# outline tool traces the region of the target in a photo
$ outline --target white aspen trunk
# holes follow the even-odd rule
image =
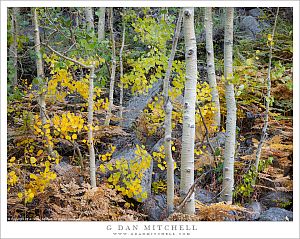
[[[109,106],[106,119],[104,125],[109,125],[110,123],[111,116],[112,112],[113,102],[114,84],[115,80],[116,62],[116,58],[115,43],[114,35],[113,30],[113,8],[110,8],[110,19],[109,17],[110,32],[112,44],[112,60],[111,75],[109,93]]]
[[[16,87],[18,83],[18,64],[17,66],[18,58],[18,43],[17,41],[19,33],[19,29],[18,18],[20,10],[18,7],[13,7],[12,10],[12,16],[11,29],[13,37],[13,42],[11,47],[11,51],[13,60],[13,65],[15,72],[13,82],[12,82],[14,87]]]
[[[234,90],[234,86],[231,82],[233,75],[232,65],[233,49],[233,24],[234,8],[228,7],[226,10],[225,26],[224,45],[224,65],[225,87],[225,92],[227,112],[226,127],[225,150],[224,154],[223,175],[223,181],[221,197],[226,203],[231,204],[232,202],[232,197],[234,182],[234,159],[235,153],[236,131],[236,106]]]
[[[85,13],[86,22],[87,28],[87,32],[90,33],[94,34],[94,23],[93,12],[93,8],[91,7],[86,7],[85,9],[84,7]]]
[[[267,137],[267,133],[268,123],[269,114],[270,108],[269,110],[271,95],[271,78],[272,58],[272,53],[273,45],[272,47],[273,40],[275,33],[277,21],[278,14],[279,12],[279,8],[277,8],[276,17],[275,15],[275,20],[272,33],[272,40],[270,41],[269,50],[269,61],[268,65],[267,84],[267,95],[265,100],[266,110],[265,108],[264,126],[263,126],[261,138],[256,152],[255,170],[256,174],[258,172],[258,168],[261,155],[262,147]],[[255,178],[253,183],[255,183],[256,179]]]
[[[165,123],[164,121],[165,127],[165,154],[167,165],[167,212],[169,216],[174,210],[174,161],[172,155],[171,145],[172,133],[172,104],[170,99],[169,97],[165,103]]]
[[[171,74],[172,66],[175,55],[176,50],[181,27],[182,18],[183,12],[181,8],[180,10],[175,31],[172,46],[172,48],[168,62],[168,67],[166,71],[164,82],[163,91],[164,96],[165,112],[166,113],[164,125],[165,125],[165,154],[167,165],[167,211],[169,216],[173,212],[174,208],[174,161],[172,157],[171,143],[172,135],[172,123],[171,125],[172,117],[172,104],[168,94],[170,74]]]
[[[220,111],[219,94],[218,94],[216,78],[215,71],[214,57],[213,38],[213,31],[212,12],[212,8],[210,7],[206,7],[205,10],[205,21],[206,39],[207,67],[208,81],[211,89],[212,101],[213,102],[216,109],[214,116],[214,123],[213,125],[217,127],[218,131],[220,127],[221,118]]]
[[[185,89],[184,94],[183,126],[182,144],[181,163],[181,171],[180,192],[182,199],[187,195],[188,191],[194,182],[194,151],[195,129],[195,110],[196,96],[197,74],[197,51],[195,34],[194,27],[194,8],[184,8],[183,24],[185,44],[186,75]],[[194,193],[193,193],[183,209],[183,212],[189,214],[195,214],[195,208]]]
[[[104,40],[105,36],[105,9],[107,8],[103,7],[100,7],[98,11],[98,18],[99,16],[98,23],[98,42],[102,42],[100,41]]]
[[[94,107],[93,96],[94,88],[93,83],[95,75],[94,76],[94,71],[95,69],[93,65],[90,69],[89,88],[88,108],[88,140],[89,152],[90,172],[90,177],[91,185],[92,187],[96,187],[96,173],[95,158],[95,154],[93,140],[93,105]]]
[[[41,121],[43,126],[48,123],[47,122],[46,109],[46,104],[45,99],[46,95],[45,86],[40,84],[44,81],[45,75],[44,77],[44,72],[42,59],[41,50],[41,45],[39,29],[38,18],[37,8],[33,8],[33,14],[34,30],[35,36],[34,34],[35,49],[36,57],[37,75],[37,79],[38,77],[40,83],[39,85],[39,90],[40,92],[38,98],[38,103],[40,107],[40,115]],[[45,133],[45,128],[43,127],[43,131],[46,141],[48,154],[52,157],[56,157],[56,154],[55,154],[48,138]]]
[[[119,114],[120,120],[121,120],[120,125],[123,126],[123,87],[124,89],[122,80],[123,76],[123,52],[125,41],[125,23],[123,20],[123,29],[122,44],[120,50],[120,82],[120,110]]]

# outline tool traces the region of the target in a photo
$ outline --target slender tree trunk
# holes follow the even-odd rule
[[[37,8],[33,8],[33,15],[34,29],[35,37],[34,35],[35,46],[36,60],[37,72],[37,76],[39,83],[40,81],[39,87],[39,91],[38,102],[40,109],[40,116],[43,128],[43,132],[46,140],[48,154],[52,157],[56,157],[56,155],[53,150],[52,145],[46,134],[46,131],[44,127],[47,123],[46,106],[45,98],[46,96],[46,92],[45,87],[46,87],[43,83],[45,80],[43,65],[41,51],[41,45],[39,29],[38,18]]]
[[[272,33],[272,38],[270,42],[269,43],[269,62],[268,66],[267,83],[267,95],[265,101],[266,108],[265,113],[264,122],[264,126],[263,126],[261,138],[256,152],[255,170],[256,174],[258,172],[258,168],[261,155],[262,147],[266,139],[267,135],[268,122],[269,114],[269,110],[271,94],[271,75],[272,61],[272,57],[273,41],[275,33],[279,8],[277,8],[276,17],[275,15],[275,20]],[[255,184],[255,179],[254,182]]]
[[[98,11],[98,18],[99,16],[98,25],[98,42],[102,42],[100,41],[104,40],[105,36],[105,9],[107,8],[103,7],[100,7]]]
[[[209,84],[211,89],[212,101],[213,102],[216,109],[214,116],[214,127],[215,125],[219,131],[221,119],[220,111],[219,94],[218,94],[216,78],[215,71],[214,57],[213,38],[213,31],[212,12],[212,8],[210,7],[206,7],[205,10],[205,22],[206,38],[206,42],[207,64],[207,71]]]
[[[165,125],[165,151],[167,166],[167,208],[168,214],[172,213],[174,209],[174,161],[172,157],[171,143],[172,135],[172,126],[171,122],[172,118],[172,104],[168,94],[169,86],[169,81],[176,50],[179,36],[180,32],[183,13],[182,9],[180,9],[176,27],[173,40],[171,53],[168,62],[168,67],[165,75],[163,92],[164,96],[165,111],[166,113],[164,125]]]
[[[234,181],[234,157],[235,153],[236,131],[236,106],[234,90],[234,86],[231,81],[233,77],[232,63],[233,47],[233,24],[234,8],[228,7],[226,10],[225,26],[224,47],[224,65],[225,87],[225,92],[227,112],[226,127],[225,151],[224,154],[223,177],[223,185],[221,196],[223,200],[229,204],[233,203],[232,202],[232,197]]]
[[[11,53],[13,60],[13,67],[15,72],[13,81],[12,83],[14,87],[16,87],[18,83],[18,42],[17,43],[19,32],[19,28],[18,17],[20,12],[20,8],[16,7],[13,7],[12,10],[12,14],[11,29],[13,38],[13,42],[11,46]]]
[[[93,8],[91,7],[86,7],[85,10],[85,16],[87,25],[87,29],[88,33],[90,33],[94,34],[94,23],[93,12]]]
[[[90,70],[89,87],[88,109],[88,139],[90,168],[90,175],[91,185],[92,187],[96,187],[96,173],[95,158],[95,154],[93,140],[93,106],[94,108],[93,95],[94,89],[93,82],[95,77],[94,72],[95,69],[93,65]]]
[[[125,41],[125,23],[123,19],[123,29],[122,44],[120,50],[120,82],[120,110],[119,114],[120,120],[121,120],[120,125],[123,126],[123,87],[124,89],[122,80],[123,76],[123,52]]]
[[[110,8],[110,17],[109,19],[110,31],[112,46],[112,60],[111,75],[109,93],[109,106],[107,116],[105,121],[105,125],[109,125],[110,124],[111,114],[112,116],[113,101],[114,85],[115,79],[116,63],[116,59],[115,42],[113,30],[113,8]]]
[[[94,87],[93,83],[95,76],[95,64],[90,65],[86,65],[78,61],[68,57],[55,50],[51,47],[48,45],[46,45],[50,51],[51,50],[54,53],[65,59],[83,67],[84,68],[90,69],[89,87],[88,108],[88,144],[89,152],[90,172],[90,177],[91,185],[92,187],[96,187],[96,173],[95,158],[95,154],[93,140],[93,111],[94,103],[93,99]]]
[[[182,147],[181,160],[181,172],[180,193],[182,198],[184,198],[193,184],[194,180],[194,151],[195,129],[195,110],[196,96],[197,74],[197,51],[195,34],[194,27],[194,8],[184,8],[183,24],[185,44],[186,75],[184,98],[183,123]],[[189,214],[194,214],[195,210],[194,192],[183,209],[183,212]]]

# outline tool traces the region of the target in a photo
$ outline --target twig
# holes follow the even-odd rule
[[[95,67],[92,65],[86,65],[78,61],[66,56],[55,50],[47,44],[43,43],[40,43],[45,46],[54,53],[65,59],[70,61],[81,66],[85,68],[91,69]]]
[[[177,206],[172,214],[178,212],[183,208],[194,192],[197,185],[202,179],[202,178],[212,171],[212,169],[210,169],[210,170],[204,173],[199,177],[195,180],[193,184],[188,191],[187,195],[185,197],[181,202],[179,205],[180,206]]]
[[[204,118],[202,114],[201,109],[199,104],[196,104],[196,106],[199,111],[200,117],[201,115],[202,122],[205,128],[206,133],[205,134],[206,139],[210,148],[211,149],[213,154],[214,160],[216,160],[215,151],[211,144],[210,140],[209,139],[209,132],[206,124],[204,120]]]
[[[267,95],[265,98],[265,109],[264,126],[263,126],[261,138],[257,148],[256,154],[255,169],[256,174],[258,171],[259,164],[261,155],[262,147],[267,137],[267,133],[269,117],[271,92],[271,78],[272,58],[272,53],[273,45],[272,47],[274,37],[275,35],[276,26],[279,10],[279,6],[276,13],[275,20],[272,33],[271,38],[269,49],[269,62],[268,66],[267,85]],[[253,186],[256,180],[256,176],[253,180]]]
[[[81,170],[82,172],[84,171],[84,167],[83,158],[78,144],[76,144],[78,143],[74,141],[73,145],[79,158],[80,166],[81,166]]]

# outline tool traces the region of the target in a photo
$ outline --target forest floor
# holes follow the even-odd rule
[[[43,138],[36,135],[31,128],[30,116],[26,112],[37,112],[37,105],[33,104],[28,96],[19,101],[11,102],[8,106],[10,114],[8,124],[8,152],[9,166],[16,171],[25,171],[17,175],[24,175],[23,179],[19,177],[20,184],[8,192],[8,220],[25,220],[25,218],[32,220],[121,220],[125,221],[140,220],[187,220],[256,220],[260,218],[250,216],[256,213],[260,214],[272,207],[292,210],[292,201],[293,183],[292,179],[293,139],[293,123],[291,118],[279,119],[272,117],[269,123],[268,137],[263,147],[261,159],[265,163],[259,173],[254,188],[251,183],[253,176],[249,167],[254,164],[256,150],[260,137],[263,121],[262,117],[245,118],[240,121],[240,133],[238,137],[239,146],[235,166],[236,175],[235,180],[235,200],[233,205],[227,205],[217,200],[221,189],[221,182],[220,157],[214,158],[210,155],[209,163],[200,166],[202,171],[196,171],[196,176],[200,176],[206,171],[211,170],[199,184],[197,188],[213,195],[211,200],[206,201],[196,200],[196,213],[193,217],[176,212],[167,218],[165,196],[166,184],[160,180],[155,182],[156,186],[152,185],[152,195],[142,203],[121,194],[110,186],[105,175],[98,170],[98,188],[91,188],[89,184],[89,176],[87,158],[83,156],[84,160],[84,168],[81,168],[76,149],[73,143],[66,139],[60,139],[56,144],[56,149],[62,157],[61,163],[50,165],[56,176],[48,180],[44,177],[44,182],[35,181],[35,186],[43,184],[45,188],[40,191],[36,191],[32,201],[26,203],[20,194],[32,177],[31,173],[36,172],[36,165],[20,160],[15,161],[10,159],[38,150],[43,142]],[[119,150],[121,146],[116,144],[128,139],[128,134],[119,126],[104,126],[96,132],[95,137],[104,143],[112,142]],[[64,113],[71,109],[80,107],[80,104],[50,104],[48,111]],[[158,164],[154,164],[153,174],[158,171],[162,174],[166,174],[166,170],[158,169]],[[96,150],[100,155],[103,148],[103,144],[96,144]],[[258,212],[251,206],[254,201],[260,204]],[[138,123],[133,131],[140,132],[144,130]],[[88,147],[81,146],[80,151],[85,156]],[[176,195],[175,206],[180,205],[180,198]],[[149,210],[149,207],[158,208],[160,212]],[[180,139],[175,147],[180,148]],[[45,156],[43,151],[37,158]],[[222,154],[224,148],[220,148]],[[113,157],[113,153],[107,157]],[[178,189],[178,182],[175,187]]]

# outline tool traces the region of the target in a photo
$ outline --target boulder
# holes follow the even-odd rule
[[[205,204],[208,204],[217,202],[216,196],[217,196],[216,194],[207,190],[200,188],[201,187],[196,187],[195,192],[195,199]]]
[[[259,221],[293,221],[293,212],[289,211],[285,209],[275,207],[271,207],[273,208],[270,208],[264,212],[263,212],[259,218]]]
[[[257,202],[251,202],[250,204],[246,204],[245,207],[246,208],[250,211],[249,212],[246,216],[246,219],[250,221],[252,221],[257,220],[260,216],[262,212],[262,207],[261,203]]]
[[[153,84],[152,88],[149,89],[147,94],[140,94],[132,97],[128,102],[123,114],[123,127],[126,128],[130,128],[135,121],[140,115],[156,94],[160,91],[163,82],[160,78],[158,81]]]
[[[244,31],[245,33],[245,38],[248,38],[254,40],[256,39],[256,35],[260,33],[261,32],[261,28],[259,23],[255,17],[251,16],[246,16],[241,20],[240,25],[240,29]]]
[[[148,220],[151,221],[158,221],[162,220],[166,217],[167,213],[166,208],[166,196],[162,194],[158,194],[160,195],[153,195],[146,199],[143,204],[141,209],[144,214],[148,215]]]
[[[219,132],[212,138],[210,138],[210,142],[213,148],[216,149],[216,148],[225,146],[225,144],[226,134],[223,132]]]
[[[266,208],[275,207],[287,208],[291,207],[291,206],[293,202],[293,197],[292,193],[284,192],[270,192],[268,193],[260,199],[260,201]]]
[[[264,13],[262,9],[258,8],[254,8],[254,9],[249,10],[249,12],[248,12],[250,16],[257,17],[255,18],[262,16]]]
[[[147,194],[148,198],[151,194],[152,175],[153,167],[153,161],[151,156],[148,152],[146,155],[146,157],[150,156],[151,158],[150,167],[147,168],[143,173],[141,182],[142,190],[142,194],[143,192],[147,192]],[[136,154],[135,151],[137,150],[137,146],[135,145],[133,146],[128,146],[121,149],[114,154],[112,159],[111,162],[114,162],[119,159],[125,159],[128,163],[129,165],[131,160],[136,158]],[[137,199],[137,196],[135,196],[134,199]],[[141,200],[144,201],[145,199]]]

